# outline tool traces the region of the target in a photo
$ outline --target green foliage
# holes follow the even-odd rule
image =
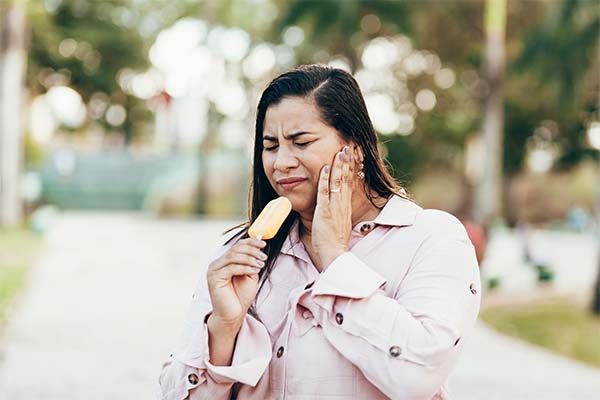
[[[414,28],[411,37],[418,47],[435,51],[444,62],[458,68],[459,72],[464,69],[480,66],[483,52],[483,17],[484,1],[448,2],[441,3],[437,0],[423,0],[412,3],[411,14],[411,21]]]
[[[564,169],[569,168],[592,155],[586,144],[586,124],[597,112],[597,99],[593,86],[598,84],[597,70],[598,66],[598,46],[600,34],[600,9],[597,2],[581,0],[564,0],[549,7],[546,17],[541,23],[531,28],[524,37],[522,50],[511,69],[515,73],[525,75],[536,84],[534,91],[547,94],[530,100],[532,113],[531,118],[535,122],[534,113],[547,115],[558,123],[561,130],[559,144],[563,149],[556,167]],[[595,69],[596,77],[592,76]]]
[[[503,155],[503,168],[505,176],[513,176],[523,169],[526,153],[526,144],[534,129],[537,121],[532,118],[532,113],[527,104],[519,104],[508,98],[505,104],[505,135]]]
[[[393,176],[398,182],[409,185],[415,178],[418,172],[420,158],[422,157],[422,153],[419,148],[410,137],[406,137],[398,135],[392,135],[390,136],[380,136],[380,142],[385,146],[387,155],[386,159],[388,163]]]
[[[10,305],[12,300],[24,284],[27,270],[40,250],[40,240],[32,233],[21,228],[14,229],[4,230],[0,229],[0,325],[4,322],[6,310]]]
[[[388,2],[384,1],[356,0],[334,1],[306,0],[281,0],[277,2],[281,11],[280,16],[276,22],[270,38],[275,41],[279,41],[281,32],[290,25],[297,25],[302,27],[307,34],[305,44],[300,50],[299,57],[302,63],[314,62],[313,55],[317,49],[323,49],[334,55],[342,55],[348,59],[352,70],[356,70],[360,64],[358,57],[361,45],[376,35],[387,35],[399,32],[411,32],[411,24],[408,11],[411,2],[403,1]],[[376,15],[381,21],[381,29],[375,33],[367,33],[361,30],[361,19],[370,14]]]
[[[556,299],[552,300],[541,301],[526,305],[497,307],[482,311],[483,320],[499,331],[516,337],[586,363],[600,367],[600,319],[587,312],[583,306],[564,299]]]
[[[495,276],[493,277],[488,278],[487,282],[487,286],[490,291],[492,291],[496,289],[501,286],[501,281],[500,277]]]
[[[547,16],[543,22],[533,28],[525,35],[522,53],[516,61],[514,67],[516,71],[521,72],[530,71],[535,72],[535,76],[539,85],[552,85],[556,90],[556,96],[552,98],[556,104],[556,108],[565,111],[571,111],[580,107],[585,99],[581,91],[585,89],[584,78],[592,65],[600,31],[600,8],[596,2],[581,0],[564,0],[557,5],[550,8]]]
[[[45,153],[43,147],[39,143],[32,139],[31,135],[27,134],[24,137],[24,145],[25,149],[24,153],[25,159],[25,164],[27,168],[34,167],[40,165],[44,161],[45,157]]]
[[[142,129],[150,114],[138,112],[140,108],[146,108],[142,101],[123,92],[117,81],[118,74],[122,69],[143,70],[149,66],[148,53],[151,40],[140,33],[147,21],[156,19],[156,12],[164,11],[164,22],[172,21],[181,16],[181,13],[188,12],[187,8],[171,10],[167,5],[162,6],[158,3],[139,5],[129,0],[94,1],[90,0],[66,0],[47,2],[39,0],[28,3],[28,18],[31,37],[30,41],[27,80],[28,87],[33,94],[43,94],[52,83],[45,82],[51,74],[59,74],[64,81],[60,84],[68,84],[82,96],[83,101],[87,103],[94,93],[102,93],[108,96],[109,103],[122,105],[127,110],[127,119],[121,128],[127,140],[131,140]],[[99,122],[107,128],[111,128],[102,117]],[[151,34],[157,33],[157,26]]]
[[[23,285],[26,271],[25,268],[0,268],[0,325],[4,322],[6,311],[9,306],[11,301]]]
[[[116,81],[117,73],[123,68],[145,68],[148,64],[147,56],[148,44],[140,35],[134,25],[118,24],[114,22],[120,13],[126,13],[125,8],[128,4],[126,0],[107,2],[91,2],[67,0],[61,2],[57,9],[52,13],[47,12],[41,3],[36,3],[30,7],[31,34],[30,59],[28,74],[30,87],[37,91],[43,90],[37,78],[41,69],[50,68],[56,71],[63,69],[69,71],[71,84],[87,99],[92,93],[99,91],[110,94],[120,90]],[[71,56],[63,56],[59,51],[60,43],[66,39],[76,40],[76,49]],[[99,56],[99,62],[93,60]]]
[[[299,25],[306,34],[305,42],[296,49],[298,63],[314,62],[316,54],[342,55],[348,59],[353,70],[360,68],[362,47],[372,38],[402,32],[410,36],[415,47],[438,54],[444,66],[455,70],[457,81],[450,89],[436,89],[431,75],[426,74],[406,81],[411,96],[424,88],[434,89],[437,99],[435,110],[417,114],[415,131],[408,137],[386,136],[387,157],[398,178],[411,180],[427,165],[458,169],[462,167],[464,143],[480,126],[486,83],[477,72],[482,66],[485,42],[483,28],[483,2],[472,2],[340,0],[273,0],[258,7],[246,0],[154,2],[126,0],[95,1],[91,0],[57,0],[55,10],[47,11],[48,2],[37,0],[28,3],[31,32],[28,82],[33,94],[45,92],[43,77],[50,71],[61,72],[87,102],[95,91],[108,94],[111,102],[125,106],[129,115],[123,127],[129,139],[146,128],[151,115],[144,103],[122,92],[116,81],[117,73],[124,68],[143,69],[148,65],[148,48],[157,32],[183,16],[198,16],[212,23],[246,28],[257,40],[266,39],[280,43],[282,32],[291,25]],[[560,149],[559,168],[569,168],[587,158],[597,157],[597,153],[586,147],[586,129],[589,122],[598,112],[594,85],[598,86],[597,65],[600,10],[596,2],[580,0],[563,0],[552,2],[509,2],[506,41],[507,70],[505,84],[505,134],[503,160],[504,174],[509,177],[518,174],[523,168],[529,141],[536,127],[544,120],[555,120],[559,127],[559,135],[551,139]],[[360,25],[366,15],[376,15],[382,25],[376,31],[368,32]],[[75,39],[78,52],[66,57],[58,51],[64,39]],[[98,55],[100,63],[92,61]],[[273,22],[271,15],[279,15]]]

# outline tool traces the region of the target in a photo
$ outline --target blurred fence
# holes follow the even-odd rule
[[[54,153],[48,158],[48,162],[38,170],[42,185],[42,200],[62,208],[139,210],[151,207],[165,199],[172,193],[187,196],[186,201],[191,202],[201,182],[203,164],[198,156],[175,155],[167,156],[139,157],[125,151],[91,154],[84,154],[64,149]]]

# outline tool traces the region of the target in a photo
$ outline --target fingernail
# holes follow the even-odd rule
[[[350,150],[348,146],[346,146],[343,148],[343,152],[346,154],[349,154]]]
[[[325,174],[329,173],[330,168],[327,164],[324,168],[324,173],[327,173]]]
[[[256,260],[256,265],[260,266],[258,267],[262,267],[266,264],[264,262],[260,260]]]
[[[341,161],[343,161],[344,153],[340,152],[339,154],[338,152],[338,159]]]
[[[266,246],[266,242],[262,240],[260,240],[259,243],[259,245],[263,247]]]
[[[268,258],[267,255],[261,252],[260,254],[260,258],[263,260],[266,260]]]

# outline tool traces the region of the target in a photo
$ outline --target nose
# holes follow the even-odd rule
[[[282,146],[280,145],[278,149],[273,167],[277,170],[282,171],[286,171],[297,166],[298,165],[298,161],[296,157],[290,149],[286,146]]]

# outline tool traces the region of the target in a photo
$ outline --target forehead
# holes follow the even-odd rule
[[[333,129],[321,121],[320,114],[313,100],[309,98],[295,97],[290,97],[282,99],[279,103],[269,106],[265,115],[264,128],[264,133],[274,134],[287,133],[298,130],[309,131],[328,131]]]

